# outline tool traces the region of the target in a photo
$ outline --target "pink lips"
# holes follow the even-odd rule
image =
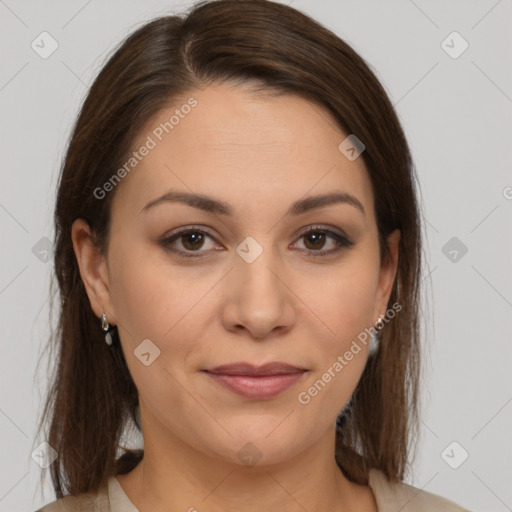
[[[228,365],[224,365],[205,371],[208,376],[224,387],[239,395],[249,398],[261,400],[271,398],[283,392],[295,384],[307,371],[285,363],[276,362],[257,367],[246,363],[237,363]]]

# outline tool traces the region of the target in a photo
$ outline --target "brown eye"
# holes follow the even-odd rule
[[[185,249],[190,250],[196,250],[201,248],[205,241],[205,237],[203,232],[192,231],[187,233],[180,235],[180,240],[182,244]]]
[[[206,256],[211,250],[215,250],[215,241],[213,237],[205,231],[194,228],[188,228],[172,235],[161,240],[160,243],[165,250],[172,252],[184,257],[199,257]],[[314,257],[332,255],[355,244],[345,236],[337,233],[330,230],[313,227],[302,234],[299,240],[304,240],[304,248],[299,248]],[[209,247],[206,245],[209,239],[213,245]],[[323,248],[329,245],[332,246],[328,249]]]
[[[304,238],[306,241],[306,248],[313,250],[317,250],[322,249],[326,241],[326,237],[325,233],[317,232],[311,232],[304,236]]]
[[[164,248],[166,250],[177,253],[186,257],[198,257],[203,255],[211,250],[215,244],[213,244],[214,238],[203,230],[188,228],[190,229],[183,230],[160,241],[160,243]],[[212,240],[212,246],[204,249],[205,245],[208,240]]]
[[[313,257],[334,254],[355,244],[345,236],[334,232],[330,230],[313,227],[302,234],[300,238],[304,240],[305,250],[309,252]],[[323,249],[330,240],[332,248],[328,249]]]

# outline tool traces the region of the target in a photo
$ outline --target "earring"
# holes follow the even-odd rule
[[[105,313],[103,313],[101,320],[101,327],[102,329],[105,333],[105,342],[110,346],[112,345],[113,341],[112,337],[110,333],[114,328],[114,326],[111,326],[108,321]]]
[[[377,330],[381,330],[384,326],[384,319],[385,315],[379,315],[379,316],[375,324],[374,325]]]
[[[378,348],[380,341],[380,331],[384,325],[383,321],[384,315],[379,315],[378,319],[374,325],[374,329],[378,332],[371,331],[370,340],[369,355],[374,355]]]

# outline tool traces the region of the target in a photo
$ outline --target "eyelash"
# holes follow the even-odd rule
[[[345,236],[324,228],[313,226],[304,231],[299,237],[299,240],[304,237],[312,233],[318,233],[325,234],[337,242],[338,246],[337,248],[329,250],[319,250],[317,251],[304,249],[305,251],[310,252],[312,257],[321,257],[327,255],[333,255],[345,249],[355,245],[355,243]],[[205,235],[213,240],[213,237],[206,231],[194,227],[190,228],[187,228],[161,240],[160,243],[166,251],[170,251],[186,258],[193,258],[204,257],[200,254],[189,254],[195,252],[199,253],[208,251],[186,251],[173,249],[169,245],[179,238],[181,236],[192,233],[199,233]]]

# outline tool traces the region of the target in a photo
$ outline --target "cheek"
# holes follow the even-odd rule
[[[133,251],[126,257],[120,257],[123,251],[119,250],[111,294],[119,321],[118,327],[128,368],[138,390],[140,398],[148,410],[163,423],[172,424],[176,432],[184,428],[173,411],[179,410],[181,414],[196,418],[198,423],[204,422],[197,405],[184,390],[187,386],[188,370],[199,340],[205,329],[204,300],[205,291],[213,288],[214,280],[208,285],[211,278],[193,279],[187,278],[187,273],[178,268],[172,271],[171,265],[163,267],[161,259],[144,252],[138,254]],[[181,435],[186,436],[185,430]]]
[[[303,394],[298,397],[298,402],[304,405],[311,403],[307,408],[308,414],[314,411],[329,411],[336,415],[344,406],[356,387],[367,361],[370,338],[367,329],[375,323],[373,316],[378,278],[378,260],[371,251],[361,251],[352,255],[329,276],[322,279],[307,294],[306,305],[315,314],[310,316],[313,327],[305,327],[316,342],[309,344],[308,350],[316,364],[310,379],[300,390]]]
[[[183,272],[166,263],[163,251],[157,247],[152,247],[138,240],[128,243],[129,236],[128,232],[123,239],[120,234],[112,245],[111,260],[111,266],[113,270],[111,290],[111,295],[119,322],[134,340],[140,338],[150,338],[161,339],[173,326],[178,319],[185,314],[188,303],[194,299],[194,286],[184,280]]]
[[[128,359],[135,359],[133,370],[138,374],[140,370],[139,363],[133,356],[143,340],[150,339],[160,352],[154,365],[170,369],[175,373],[182,374],[197,347],[197,340],[202,339],[207,328],[209,304],[216,290],[215,285],[219,277],[210,271],[201,272],[196,269],[174,266],[167,262],[165,254],[158,248],[145,249],[142,245],[139,250],[123,251],[122,246],[112,255],[114,272],[111,290],[112,299],[118,320],[118,327]]]
[[[366,256],[362,251],[350,257],[342,264],[320,280],[316,280],[313,287],[311,282],[304,283],[308,289],[303,288],[304,303],[316,316],[315,324],[322,326],[322,336],[327,345],[335,349],[341,348],[350,340],[354,338],[366,328],[372,326],[377,318],[373,318],[378,280],[378,262],[371,254]]]
[[[314,311],[319,313],[315,323],[323,326],[310,333],[316,341],[307,348],[316,364],[308,381],[298,390],[297,400],[304,414],[308,417],[328,416],[328,421],[333,421],[346,404],[355,389],[365,367],[368,357],[370,337],[366,329],[373,325],[373,310],[375,294],[375,276],[367,266],[360,269],[351,268],[352,272],[341,272],[322,289],[324,293],[310,294],[308,306]]]

